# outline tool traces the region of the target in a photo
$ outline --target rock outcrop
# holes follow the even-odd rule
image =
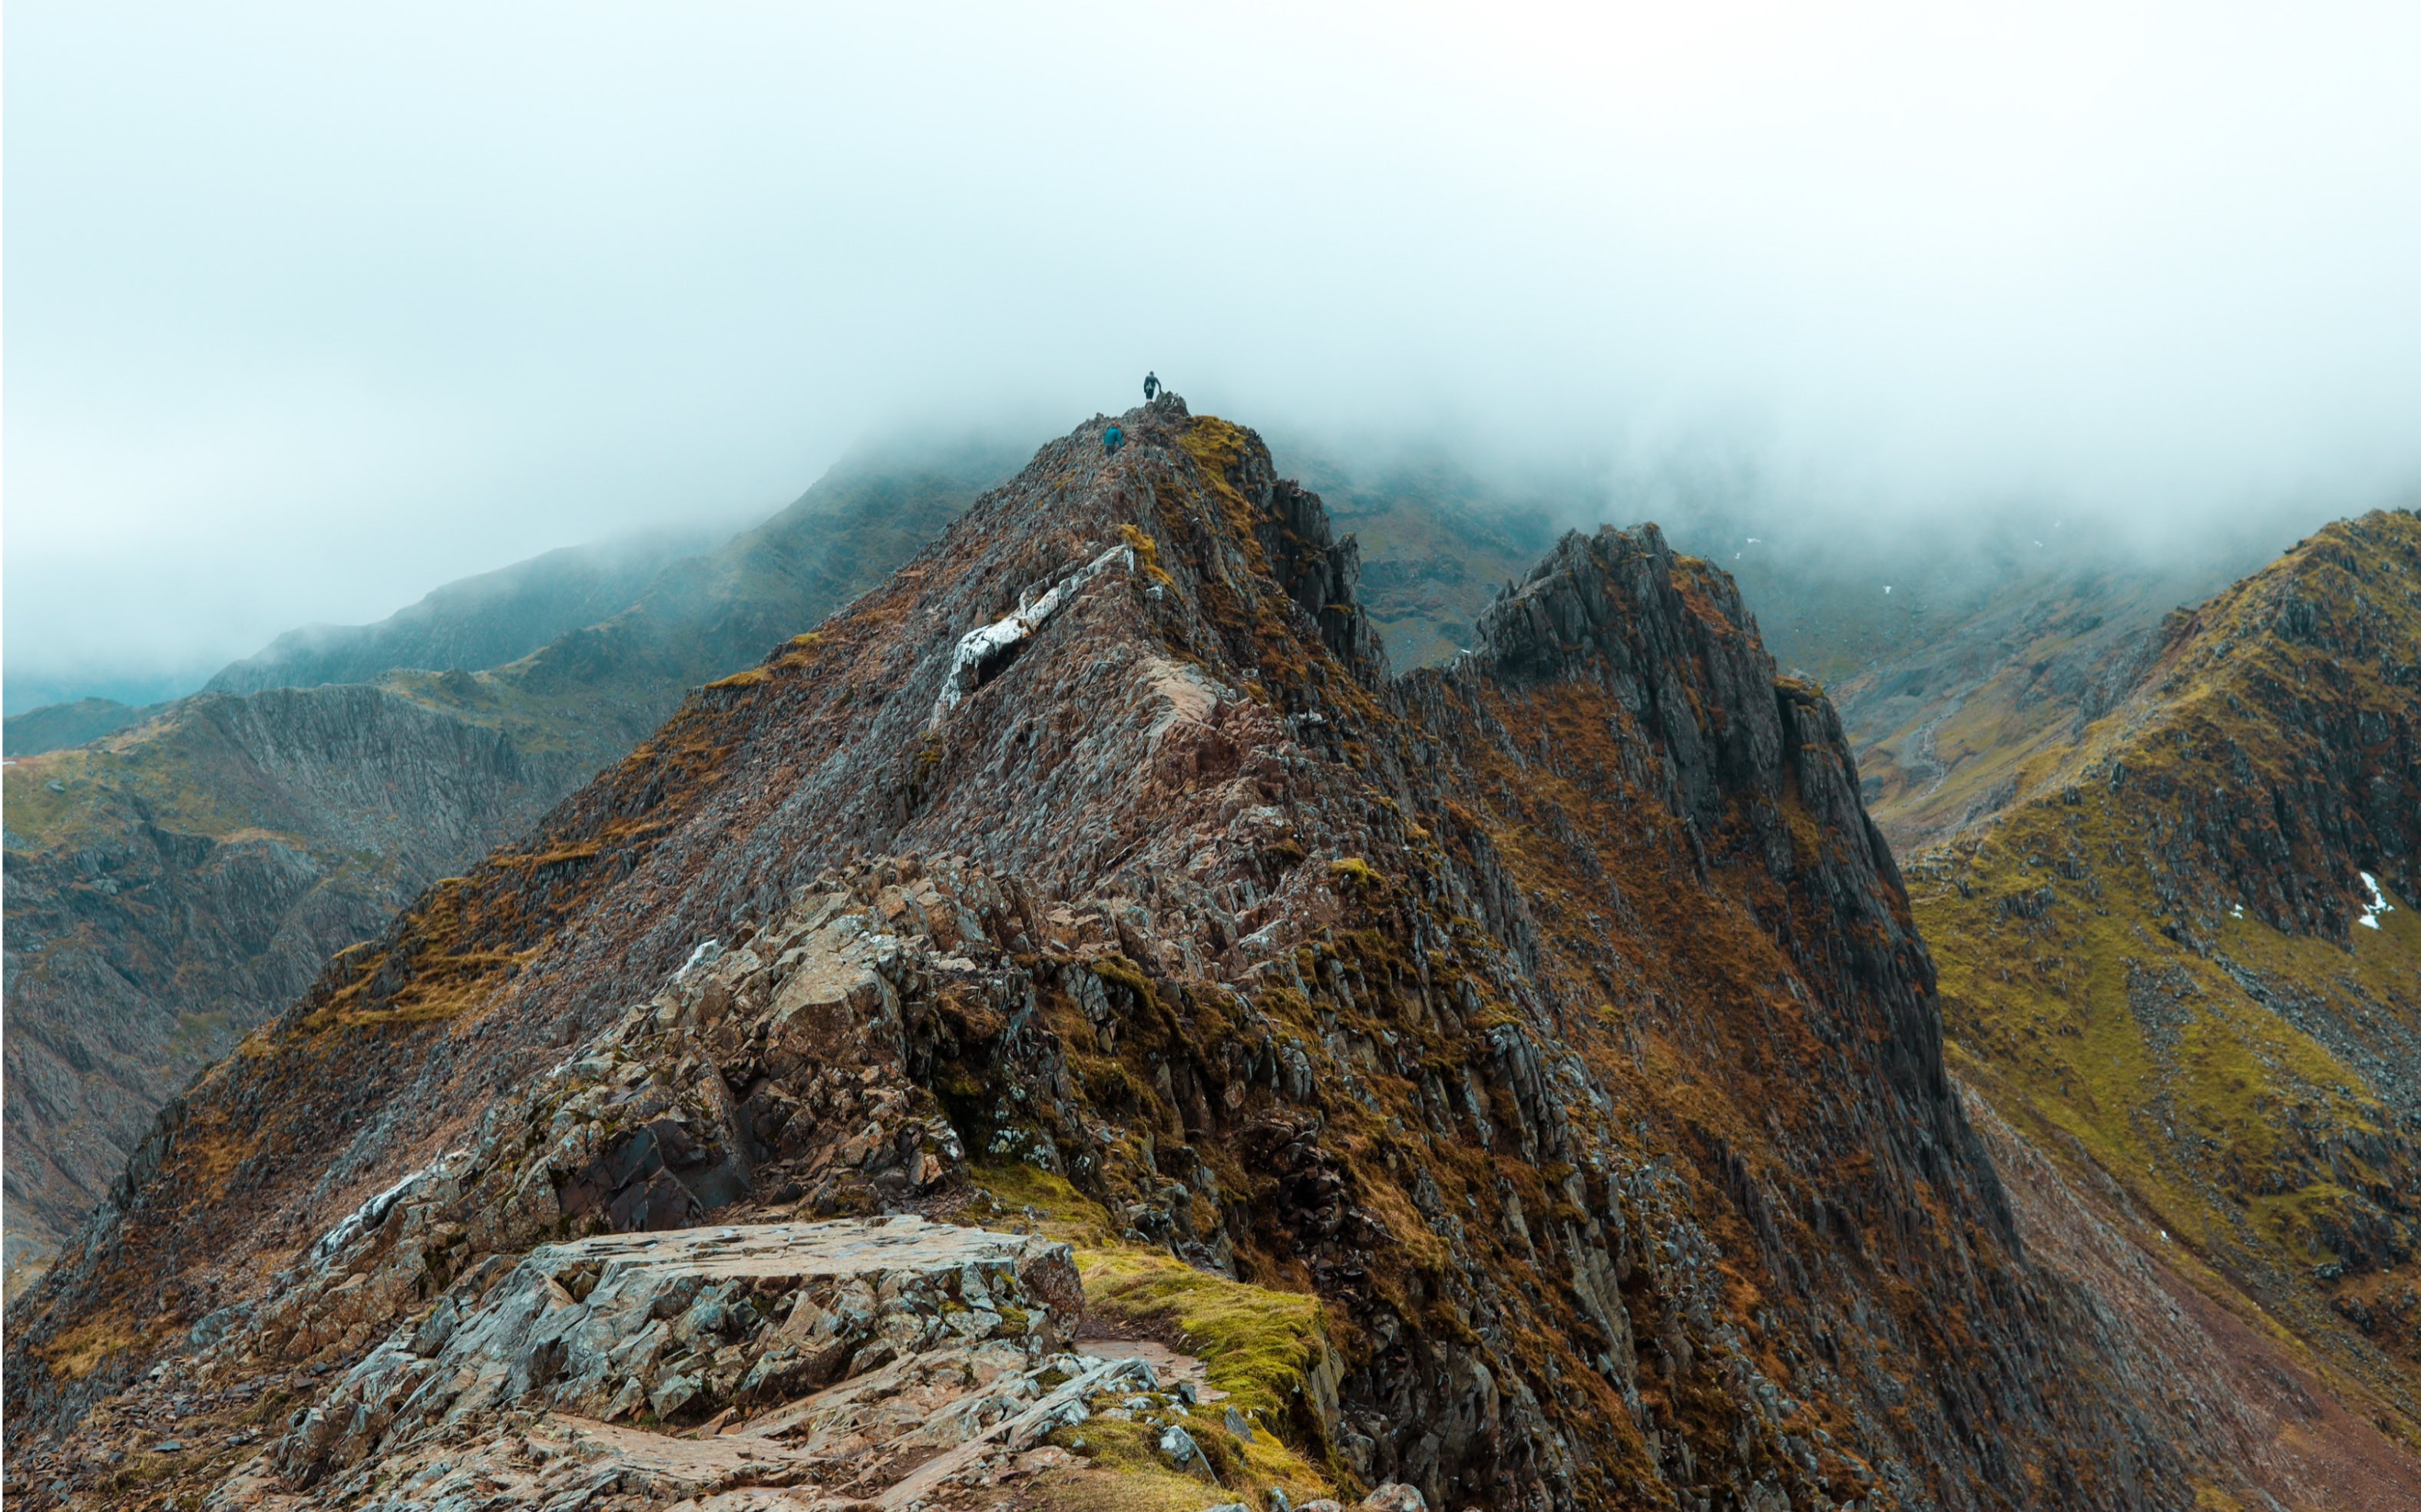
[[[999,1351],[999,1426],[1111,1364],[1006,1358],[1037,1334],[943,1282],[879,1341],[800,1267],[733,1288],[642,1368],[612,1351],[649,1333],[616,1289],[578,1358],[549,1344],[590,1325],[610,1255],[670,1244],[702,1269],[719,1233],[896,1211],[957,1222],[1011,1213],[1067,1239],[1089,1301],[1195,1358],[1236,1415],[1155,1392],[1087,1395],[1037,1443],[1085,1462],[1036,1469],[993,1439],[935,1480],[890,1479],[881,1500],[964,1504],[1013,1472],[1029,1504],[1101,1504],[1080,1476],[1191,1477],[1203,1503],[1370,1491],[1374,1505],[2141,1507],[2261,1489],[2173,1399],[2131,1391],[2161,1360],[2107,1321],[2087,1269],[2030,1261],[2021,1233],[2051,1199],[2013,1205],[1945,1068],[1932,966],[1830,704],[1774,670],[1729,579],[1644,528],[1568,538],[1482,614],[1469,657],[1392,679],[1355,586],[1358,554],[1250,433],[1163,398],[1119,418],[1128,445],[1105,457],[1097,420],[1051,444],[882,585],[754,669],[712,687],[520,841],[432,889],[169,1108],[117,1188],[8,1326],[11,1493],[128,1498],[120,1454],[181,1371],[203,1417],[274,1401],[275,1445],[214,1438],[209,1457],[140,1464],[149,1494],[534,1501],[526,1467],[577,1453],[619,1466],[558,1504],[789,1494],[709,1426],[818,1420],[893,1465],[901,1442],[820,1379],[876,1349]],[[776,1345],[803,1289],[850,1356]],[[508,1402],[509,1433],[447,1421],[461,1400]],[[586,1425],[645,1396],[655,1423]],[[753,1323],[728,1307],[742,1292],[774,1298]]]
[[[485,1506],[640,1506],[690,1498],[710,1506],[805,1506],[825,1496],[896,1506],[949,1504],[1003,1484],[1114,1475],[1188,1489],[1250,1465],[1308,1496],[1327,1486],[1319,1471],[1267,1439],[1273,1401],[1257,1401],[1258,1429],[1195,1359],[1141,1339],[1076,1338],[1087,1300],[1069,1243],[914,1217],[762,1223],[768,1200],[821,1212],[963,1196],[971,1169],[955,1129],[911,1070],[964,1017],[1033,1012],[1031,984],[1004,945],[1047,929],[988,877],[947,868],[898,883],[807,889],[766,927],[696,949],[662,988],[488,1109],[464,1140],[347,1211],[257,1295],[212,1311],[186,1333],[187,1367],[140,1379],[34,1457],[36,1486],[129,1491],[127,1462],[211,1486],[212,1505],[423,1507],[471,1495]],[[1280,1368],[1311,1423],[1334,1416],[1334,1367]],[[1147,1463],[1102,1471],[1095,1462],[1121,1432],[1151,1455]],[[1045,1054],[1028,1059],[1033,1096],[1049,1097],[1067,1070]],[[1221,1328],[1251,1315],[1250,1288],[1222,1282]],[[1247,1334],[1259,1380],[1284,1330]],[[263,1402],[297,1403],[264,1424]]]
[[[1003,1438],[1013,1452],[1031,1448],[1086,1392],[1115,1388],[1107,1367],[1077,1368],[1054,1395],[1038,1380],[1082,1313],[1082,1286],[1066,1245],[904,1218],[873,1226],[853,1221],[618,1234],[540,1247],[484,1291],[448,1294],[409,1335],[390,1338],[351,1368],[320,1404],[299,1412],[271,1456],[283,1483],[302,1489],[432,1438],[478,1438],[494,1416],[537,1400],[554,1411],[604,1423],[645,1416],[659,1426],[699,1423],[746,1405],[789,1405],[840,1380],[914,1359],[927,1380],[949,1373],[1014,1378],[1005,1388],[960,1396],[945,1409],[976,1431],[930,1433],[928,1442],[959,1444],[1015,1415]],[[1147,1365],[1137,1384],[1156,1385]]]

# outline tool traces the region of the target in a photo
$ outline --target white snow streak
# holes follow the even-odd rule
[[[2360,872],[2360,876],[2370,900],[2364,908],[2359,924],[2374,929],[2380,929],[2379,916],[2394,912],[2394,907],[2385,897],[2374,875],[2367,872]]]
[[[682,966],[674,974],[674,980],[678,981],[682,979],[712,952],[719,950],[719,939],[709,939],[699,943],[693,951]]]
[[[937,725],[973,689],[977,673],[987,661],[1031,636],[1049,617],[1073,600],[1079,588],[1114,564],[1121,561],[1131,574],[1135,568],[1132,548],[1121,544],[1109,549],[1037,598],[1022,596],[1018,609],[1001,619],[972,630],[961,638],[928,726]]]

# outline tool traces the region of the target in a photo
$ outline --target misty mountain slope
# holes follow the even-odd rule
[[[2128,695],[2160,648],[2160,620],[2175,604],[2201,600],[2234,578],[2223,570],[2165,571],[2143,566],[2034,576],[2010,583],[1973,613],[1935,630],[1915,648],[1896,651],[1833,685],[1858,750],[1867,798],[1881,826],[1902,854],[1924,849],[1989,816],[2038,784],[2084,739],[2088,726]]]
[[[367,682],[393,669],[476,670],[517,659],[568,631],[612,616],[631,605],[666,565],[712,548],[720,538],[694,533],[660,532],[627,539],[558,549],[503,569],[449,583],[380,622],[355,626],[315,625],[287,631],[256,655],[231,663],[211,678],[204,691],[242,694],[272,688]]]
[[[1879,825],[1902,855],[1942,841],[2009,803],[2078,744],[2089,724],[2127,696],[2160,645],[2160,620],[2171,608],[2202,600],[2270,560],[2275,552],[2250,524],[2184,542],[2144,544],[2105,524],[2012,513],[1891,533],[1870,523],[1827,530],[1821,521],[1738,515],[1700,503],[1676,538],[1736,572],[1781,663],[1825,685],[1857,750],[1867,801]]]
[[[2171,1365],[2078,1282],[2025,1259],[2012,1205],[1944,1066],[1931,968],[1831,706],[1808,684],[1778,677],[1730,580],[1647,530],[1567,538],[1479,620],[1472,657],[1391,680],[1356,590],[1357,553],[1252,435],[1164,398],[1121,417],[1129,445],[1105,459],[1096,419],[1049,445],[881,586],[747,673],[721,680],[523,836],[426,894],[168,1108],[108,1199],[9,1324],[10,1490],[60,1481],[124,1501],[110,1456],[173,1419],[187,1449],[147,1463],[141,1495],[375,1505],[436,1462],[500,1465],[577,1400],[664,1404],[592,1443],[593,1505],[628,1506],[681,1481],[665,1433],[727,1393],[752,1429],[845,1405],[835,1362],[747,1375],[711,1341],[752,1324],[694,1309],[670,1328],[683,1350],[602,1354],[550,1398],[569,1350],[505,1327],[496,1278],[565,1264],[546,1240],[664,1226],[749,1244],[773,1221],[904,1208],[942,1219],[1032,1207],[1070,1237],[1088,1292],[1145,1275],[1171,1300],[1165,1320],[1254,1417],[1188,1419],[1221,1487],[1132,1502],[1157,1458],[1115,1395],[1078,1404],[1048,1442],[1079,1457],[1016,1493],[1035,1506],[1155,1505],[1401,1479],[1439,1506],[2171,1506],[2253,1490]],[[807,1501],[865,1483],[808,1444],[779,1472],[733,1463],[699,1493]],[[482,1410],[446,1412],[470,1360],[450,1341],[468,1318],[495,1352]],[[550,1491],[497,1479],[484,1505],[532,1505]],[[1201,1287],[1250,1292],[1196,1330]],[[934,1505],[990,1506],[1001,1492],[969,1486]],[[561,1269],[568,1305],[606,1282]]]
[[[1363,602],[1396,667],[1438,664],[1474,643],[1477,617],[1507,584],[1529,569],[1553,541],[1554,532],[1546,507],[1525,499],[1512,500],[1468,471],[1442,460],[1398,460],[1374,465],[1351,465],[1312,446],[1297,443],[1285,448],[1305,484],[1320,492],[1333,521],[1361,544]]]
[[[84,744],[133,725],[159,711],[160,706],[133,706],[108,698],[89,697],[68,703],[43,706],[8,718],[0,726],[0,748],[11,758]]]
[[[1019,453],[999,443],[955,440],[904,451],[865,450],[845,459],[796,505],[708,553],[674,564],[653,579],[632,605],[614,616],[565,634],[512,662],[492,668],[483,678],[526,707],[541,709],[563,694],[619,682],[647,686],[659,698],[758,661],[765,652],[872,585],[927,543],[977,494],[1017,467]],[[645,717],[644,728],[652,728],[672,707],[663,701]]]
[[[2073,744],[2040,742],[2007,768],[2016,797],[1909,865],[1915,912],[1939,963],[1954,1060],[2001,1112],[2050,1153],[2115,1185],[2145,1246],[2224,1302],[2292,1336],[2356,1409],[2421,1443],[2421,517],[2390,511],[2328,526],[2262,571],[2163,625],[2116,702],[2059,711],[2084,725]]]
[[[493,670],[389,671],[376,684],[197,695],[92,746],[13,760],[6,770],[8,887],[7,1242],[12,1284],[69,1232],[118,1170],[163,1100],[298,991],[335,947],[372,935],[403,901],[521,828],[654,727],[690,687],[745,664],[882,578],[973,497],[997,456],[961,447],[926,467],[884,458],[846,461],[783,513],[716,550],[656,572],[634,604]],[[486,605],[488,599],[442,590],[426,603]],[[452,632],[424,625],[427,646]]]
[[[204,692],[241,694],[274,688],[371,682],[397,669],[476,670],[523,657],[567,631],[611,617],[632,605],[666,568],[715,546],[721,538],[674,531],[561,549],[490,572],[446,584],[381,622],[351,626],[314,625],[284,632],[258,654],[228,664],[207,681]],[[86,743],[143,722],[166,706],[133,707],[107,699],[88,698],[28,710],[6,721],[6,754],[20,757]]]

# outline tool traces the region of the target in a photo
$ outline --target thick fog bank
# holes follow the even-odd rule
[[[1441,7],[944,6],[919,24],[833,8],[407,7],[24,1],[8,9],[6,637],[10,687],[164,689],[305,624],[372,621],[438,585],[580,539],[767,514],[872,428],[1031,427],[1038,435],[1133,402],[1152,368],[1199,408],[1307,435],[1429,438],[1492,458],[1491,477],[1578,471],[1601,480],[1608,518],[1678,520],[1746,456],[1773,509],[1805,511],[1804,542],[1901,541],[1981,511],[2103,524],[2158,553],[2264,531],[2273,505],[2343,513],[2421,482],[2421,93],[2409,86],[2421,14],[2411,7],[2050,4],[2003,14],[1901,3]]]

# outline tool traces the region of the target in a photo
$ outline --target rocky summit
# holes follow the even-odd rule
[[[1162,398],[1051,443],[884,583],[753,668],[700,690],[655,734],[512,843],[435,885],[167,1106],[119,1180],[8,1320],[8,1494],[31,1505],[1167,1509],[2129,1507],[2299,1504],[2354,1478],[2248,1453],[2214,1319],[2178,1303],[2102,1201],[1952,1080],[1932,962],[1832,705],[1814,684],[1779,677],[1731,580],[1644,527],[1566,538],[1479,615],[1468,655],[1396,678],[1357,594],[1358,552],[1249,431]],[[2367,1423],[2314,1429],[2382,1447],[2360,1487],[2381,1506],[2417,1484]]]

